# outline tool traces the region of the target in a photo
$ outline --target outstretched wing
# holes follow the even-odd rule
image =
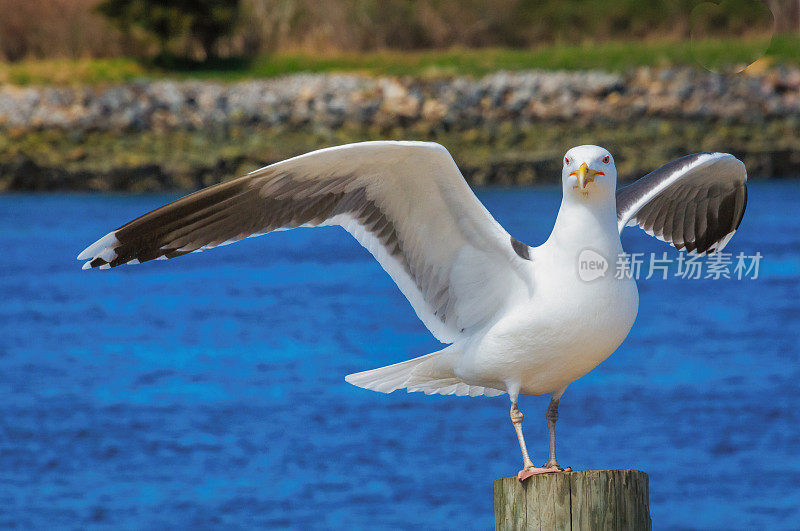
[[[173,258],[275,230],[303,226],[339,225],[347,230],[379,261],[411,303],[419,317],[439,341],[452,342],[461,331],[488,323],[501,308],[532,290],[529,261],[512,244],[513,240],[474,196],[447,150],[435,143],[411,142],[365,142],[320,150],[262,168],[247,175],[188,195],[131,221],[92,244],[78,256],[86,268],[108,268],[127,263],[134,264],[157,258]]]
[[[710,254],[723,249],[735,232],[743,217],[747,200],[746,173],[744,164],[730,154],[720,153],[698,153],[682,157],[666,164],[629,185],[618,190],[616,194],[618,226],[620,233],[625,226],[638,225],[649,234],[676,247],[699,254]]]

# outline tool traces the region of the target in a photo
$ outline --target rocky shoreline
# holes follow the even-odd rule
[[[727,150],[744,158],[752,174],[765,177],[800,175],[798,132],[800,128],[800,69],[780,67],[753,74],[724,75],[687,68],[664,69],[642,68],[621,74],[598,72],[500,72],[478,79],[374,78],[345,74],[297,75],[283,78],[232,83],[193,81],[144,81],[109,87],[0,87],[0,189],[137,189],[136,180],[146,176],[151,184],[143,189],[182,189],[230,177],[243,166],[257,165],[295,154],[299,150],[355,140],[378,138],[419,138],[454,143],[454,156],[461,152],[472,183],[521,183],[541,181],[554,164],[545,161],[594,132],[592,137],[618,146],[631,161],[623,169],[632,175],[654,163],[632,154],[633,148],[655,150],[661,155],[680,154],[680,150]],[[105,165],[92,158],[103,155],[89,143],[100,137],[113,148],[114,141],[154,136],[168,143],[181,134],[196,139],[150,160],[142,149],[132,162],[118,153]],[[170,164],[184,156],[192,162],[191,144],[200,138],[230,146],[226,152],[177,169]],[[308,136],[296,148],[288,145],[259,154],[259,142],[237,152],[237,134],[268,143],[283,134]],[[39,140],[57,145],[47,157],[40,156]],[[84,157],[67,154],[62,163],[56,151],[62,149],[83,151]]]
[[[207,127],[223,124],[299,125],[314,123],[337,128],[345,123],[407,126],[417,120],[459,128],[504,121],[565,120],[573,119],[623,121],[645,117],[734,120],[755,122],[791,114],[800,116],[800,70],[789,68],[773,69],[761,75],[725,75],[685,68],[661,70],[641,67],[626,74],[595,72],[500,72],[475,80],[464,78],[432,80],[408,78],[372,78],[354,75],[303,74],[281,78],[226,84],[196,81],[163,81],[139,82],[103,88],[85,87],[0,87],[0,127],[27,129],[56,128],[75,130],[128,130]]]

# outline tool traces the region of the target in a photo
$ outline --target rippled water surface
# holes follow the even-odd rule
[[[345,384],[345,374],[397,362],[438,348],[386,274],[345,232],[334,228],[283,232],[175,260],[105,271],[81,271],[74,255],[108,230],[168,200],[171,196],[9,196],[0,198],[0,525],[41,528],[106,526],[111,528],[232,527],[489,529],[492,525],[492,480],[516,473],[521,459],[509,418],[507,396],[490,399],[371,393]],[[748,213],[727,251],[764,254],[758,280],[641,280],[639,317],[630,337],[610,359],[570,387],[562,401],[559,428],[559,461],[578,469],[635,468],[650,473],[652,515],[655,528],[796,528],[800,523],[800,220],[800,184],[793,182],[752,183]],[[561,193],[555,189],[483,190],[479,197],[512,234],[532,244],[543,241],[552,225]],[[545,397],[522,397],[527,438],[536,462],[546,460]],[[637,231],[627,230],[623,243],[629,252],[675,251]]]

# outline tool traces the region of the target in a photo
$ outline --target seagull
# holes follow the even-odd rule
[[[588,373],[616,350],[628,334],[638,313],[638,292],[633,275],[596,274],[623,255],[620,234],[624,227],[637,225],[651,235],[689,253],[708,255],[722,250],[738,228],[746,206],[746,166],[729,153],[698,153],[678,158],[618,190],[615,162],[608,150],[591,144],[572,148],[564,155],[561,178],[563,197],[551,235],[541,246],[531,247],[510,236],[473,194],[446,148],[431,142],[373,141],[326,148],[270,165],[238,178],[198,191],[145,214],[104,236],[77,255],[84,268],[104,269],[198,252],[276,230],[339,225],[371,253],[398,286],[430,333],[447,347],[436,352],[388,366],[348,375],[346,382],[386,394],[399,389],[442,395],[497,396],[507,392],[511,402],[510,416],[523,457],[520,481],[535,474],[563,471],[555,457],[555,431],[559,402],[569,384]],[[518,396],[552,394],[545,414],[549,433],[549,460],[537,468],[529,456],[523,435]],[[591,279],[581,273],[589,260],[597,268]]]

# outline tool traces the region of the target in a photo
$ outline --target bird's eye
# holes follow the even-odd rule
[[[608,164],[610,162],[610,158],[609,156],[605,156],[602,160],[603,163]]]
[[[566,157],[565,156],[564,163],[565,161],[565,165],[569,165],[570,163],[570,159]]]

